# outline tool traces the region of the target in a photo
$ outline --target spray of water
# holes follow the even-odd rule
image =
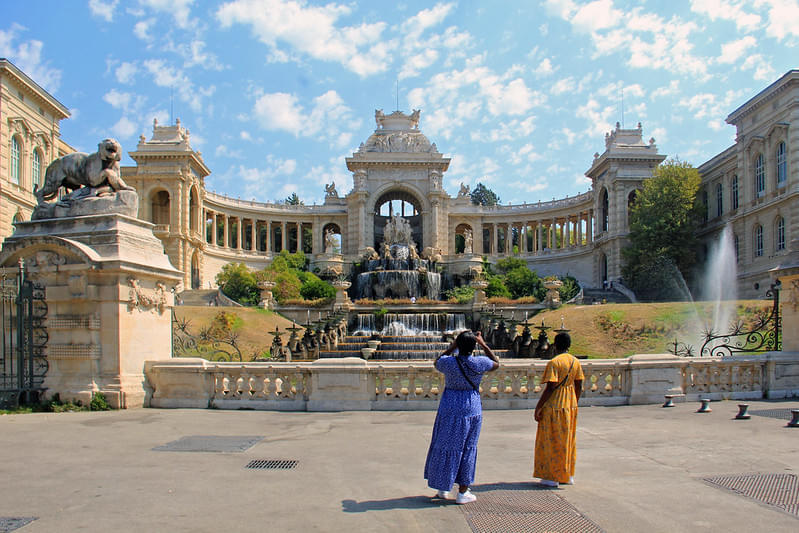
[[[733,234],[730,226],[725,226],[718,241],[711,247],[701,289],[701,299],[713,304],[712,322],[707,323],[716,334],[723,334],[730,331],[730,326],[736,318],[737,292],[737,273]]]

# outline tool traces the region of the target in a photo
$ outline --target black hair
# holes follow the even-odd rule
[[[475,334],[471,331],[467,330],[460,333],[455,340],[455,342],[459,352],[459,355],[467,355],[473,352],[475,348],[476,344],[476,338]]]
[[[571,339],[568,333],[562,332],[556,335],[554,339],[554,345],[557,352],[564,352],[568,350],[571,344]]]

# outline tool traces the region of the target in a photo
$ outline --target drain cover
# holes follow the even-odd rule
[[[251,469],[292,469],[296,467],[299,460],[272,459],[267,460],[252,460],[247,464],[246,468]]]
[[[770,474],[757,473],[753,474],[744,474],[710,477],[703,480],[711,484],[731,491],[757,501],[780,509],[799,517],[799,478],[794,474]]]
[[[188,436],[152,449],[156,451],[206,452],[242,452],[248,449],[261,440],[263,436]]]
[[[37,517],[0,517],[0,533],[7,533],[18,529],[37,519]]]
[[[550,489],[495,489],[481,492],[479,487],[475,487],[476,501],[461,507],[471,528],[474,533],[570,532],[576,531],[601,533],[602,529],[580,513],[570,504]]]
[[[760,410],[748,411],[748,413],[757,416],[768,417],[787,420],[791,420],[792,416],[791,409],[764,409]]]

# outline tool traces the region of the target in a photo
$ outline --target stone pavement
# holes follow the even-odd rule
[[[712,402],[712,414],[696,414],[697,403],[682,403],[669,410],[656,406],[582,407],[579,415],[577,484],[552,490],[543,489],[530,478],[534,432],[531,411],[485,411],[474,492],[479,501],[465,506],[434,500],[421,475],[434,417],[434,412],[363,412],[317,413],[151,409],[96,413],[39,414],[0,416],[0,533],[22,524],[10,518],[37,518],[14,530],[24,533],[48,532],[317,531],[449,531],[628,531],[637,532],[714,531],[799,531],[799,428],[786,428],[786,420],[756,415],[745,421],[733,420],[738,402]],[[793,504],[793,514],[704,481],[748,474],[775,474],[772,478],[754,477],[753,490]],[[287,459],[299,461],[292,469],[246,469],[250,460]],[[799,408],[799,401],[771,402],[751,401],[751,410]],[[230,451],[169,451],[216,448]],[[216,436],[216,440],[187,437]],[[782,487],[768,482],[782,479]]]

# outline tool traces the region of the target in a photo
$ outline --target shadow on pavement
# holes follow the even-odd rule
[[[419,509],[443,505],[447,503],[445,500],[435,499],[430,496],[406,496],[406,497],[377,500],[357,501],[349,499],[342,501],[343,511],[349,513],[357,513],[369,511],[379,511],[401,509]]]

